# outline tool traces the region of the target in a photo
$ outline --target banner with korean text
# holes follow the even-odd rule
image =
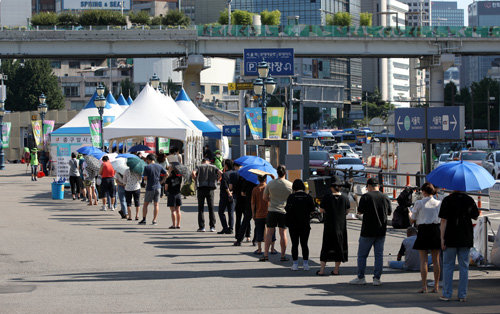
[[[1,135],[2,137],[2,147],[4,148],[8,148],[9,146],[10,137],[11,129],[11,122],[3,122]]]

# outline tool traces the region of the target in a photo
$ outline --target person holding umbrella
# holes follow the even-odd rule
[[[140,185],[142,177],[140,174],[134,172],[129,169],[127,169],[124,174],[123,179],[125,186],[125,195],[127,206],[127,220],[130,221],[132,220],[132,209],[131,211],[132,203],[132,197],[133,199],[136,210],[135,213],[135,221],[139,220],[140,200],[140,191],[141,187]]]

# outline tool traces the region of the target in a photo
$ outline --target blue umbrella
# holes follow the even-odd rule
[[[136,146],[132,146],[128,151],[129,153],[133,152],[144,151],[150,151],[151,149],[151,148],[145,145],[134,145]]]
[[[92,146],[83,146],[78,149],[77,152],[85,155],[89,155],[95,153],[101,153],[103,152],[99,149]]]
[[[233,161],[236,163],[243,166],[252,165],[267,165],[272,167],[270,163],[263,159],[259,157],[255,156],[243,156]]]
[[[99,152],[93,152],[88,155],[90,155],[94,157],[99,160],[105,155],[107,154],[101,151]]]
[[[495,180],[489,172],[488,172],[482,167],[473,163],[465,161],[454,161],[442,165],[434,170],[426,176],[427,181],[438,187],[451,190],[467,192],[468,191],[477,191],[489,188],[495,184]]]
[[[118,154],[116,158],[140,158],[137,155],[125,153],[123,154]]]
[[[240,176],[244,178],[246,180],[251,182],[255,184],[259,184],[258,178],[257,174],[250,172],[250,170],[255,169],[261,170],[265,172],[273,174],[276,179],[278,176],[276,170],[270,165],[248,165],[243,167],[238,171],[238,172]],[[271,181],[273,179],[269,176],[267,176],[267,182]]]

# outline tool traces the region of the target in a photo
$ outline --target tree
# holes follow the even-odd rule
[[[228,12],[227,7],[225,10],[221,11],[219,16],[218,23],[222,25],[227,25],[228,23]]]
[[[191,24],[191,20],[182,12],[178,10],[169,10],[166,16],[162,19],[162,24],[169,26],[188,26]]]
[[[326,16],[326,21],[327,25],[344,26],[351,26],[352,24],[352,15],[348,12],[336,12],[333,16],[330,14]]]
[[[121,91],[125,98],[132,97],[134,100],[137,94],[138,93],[136,93],[134,84],[128,79],[130,78],[126,78],[126,79],[121,81],[120,83],[120,87]]]
[[[126,25],[126,21],[124,16],[122,16],[120,12],[107,10],[86,10],[80,15],[79,22],[80,25],[88,26],[93,25],[91,26],[110,25]]]
[[[366,101],[361,104],[363,105],[362,106],[363,112],[366,112],[367,107],[368,109],[368,118],[371,119],[376,117],[383,118],[385,119],[389,114],[390,112],[394,110],[394,105],[390,103],[384,102],[372,102]]]
[[[31,20],[31,24],[35,26],[40,26],[57,25],[58,21],[58,16],[56,13],[52,12],[42,12],[32,16]]]
[[[6,83],[7,87],[7,97],[5,106],[7,110],[17,111],[36,110],[39,103],[38,98],[43,92],[47,98],[46,103],[50,109],[64,109],[64,98],[61,90],[58,84],[57,78],[53,73],[48,59],[29,59],[22,63],[18,60],[3,60],[1,68],[4,74],[9,75],[9,79]]]
[[[309,125],[308,126],[314,123],[318,122],[321,117],[321,113],[320,108],[314,107],[304,107],[304,118],[303,120],[305,125]]]
[[[265,10],[260,13],[261,17],[261,21],[262,25],[280,25],[281,17],[281,12],[278,10],[271,11]]]
[[[77,14],[69,13],[62,13],[57,16],[57,25],[66,26],[75,26],[79,24],[79,17]]]
[[[151,23],[151,18],[149,14],[145,11],[140,11],[136,13],[132,12],[129,15],[129,19],[131,23],[133,23],[141,25],[150,25]]]
[[[180,91],[181,87],[175,83],[173,82],[171,78],[169,78],[166,84],[165,88],[167,92],[167,94],[172,96],[173,95],[177,94]],[[174,96],[173,98],[175,98]]]
[[[472,99],[474,103],[474,129],[487,129],[488,123],[487,119],[488,115],[487,111],[490,111],[491,130],[492,129],[498,130],[499,126],[499,109],[498,105],[499,97],[499,84],[497,81],[490,78],[484,78],[479,82],[473,82],[471,86],[472,92]],[[489,101],[488,97],[494,97],[493,108],[491,111],[488,105]],[[468,110],[466,105],[466,112],[472,113],[472,104]],[[468,128],[472,128],[471,124]]]
[[[162,17],[158,16],[156,16],[152,18],[151,21],[151,25],[161,25],[162,23]]]
[[[231,14],[232,24],[235,25],[252,25],[253,21],[252,17],[254,14],[247,11],[239,10],[234,10]],[[226,8],[225,10],[220,12],[220,14],[218,22],[222,25],[227,25],[228,23],[228,11]]]
[[[372,26],[372,13],[364,12],[362,13],[360,13],[360,25],[363,26]]]

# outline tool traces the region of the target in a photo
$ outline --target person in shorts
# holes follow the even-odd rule
[[[167,200],[167,206],[170,208],[171,212],[172,226],[169,227],[169,229],[180,229],[181,213],[180,208],[182,204],[182,199],[180,191],[182,183],[182,175],[176,167],[170,166],[170,174],[167,179],[165,183],[165,192],[168,193]]]
[[[146,182],[146,189],[143,208],[143,218],[138,224],[146,224],[146,219],[148,208],[149,203],[154,202],[154,214],[152,224],[157,226],[157,221],[159,210],[159,202],[161,189],[161,185],[166,181],[167,177],[167,172],[162,166],[155,163],[155,158],[153,154],[149,154],[146,158],[146,163],[148,164],[144,169],[143,175]]]
[[[127,169],[124,174],[123,179],[124,184],[125,182],[125,196],[127,204],[127,220],[132,220],[132,209],[131,211],[132,203],[132,198],[136,209],[135,216],[135,220],[139,220],[140,196],[140,191],[141,187],[140,184],[142,179],[141,175],[130,171],[130,169]]]

